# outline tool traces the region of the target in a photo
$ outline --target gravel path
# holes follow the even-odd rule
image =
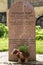
[[[7,65],[9,65],[7,63],[8,61],[8,52],[0,52],[0,65],[5,65],[6,64]],[[36,60],[40,62],[43,62],[43,54],[36,54]],[[4,64],[2,63],[6,63]]]
[[[0,62],[4,62],[8,61],[8,52],[0,52]]]

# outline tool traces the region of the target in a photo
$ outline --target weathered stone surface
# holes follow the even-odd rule
[[[29,46],[29,50],[30,56],[29,60],[35,60],[36,58],[36,52],[35,45],[36,47],[35,40],[35,15],[33,7],[27,2],[21,1],[14,3],[11,7],[9,11],[9,20],[8,24],[9,28],[9,60],[16,60],[16,56],[11,56],[11,53],[14,48],[17,48],[22,45],[28,45]]]

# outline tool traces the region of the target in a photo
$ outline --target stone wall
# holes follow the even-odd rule
[[[6,12],[8,8],[8,0],[0,0],[0,12]],[[34,5],[43,5],[43,0],[25,0],[30,2]],[[16,2],[17,1],[21,1],[19,0],[13,0]]]
[[[33,3],[31,4],[35,6],[39,6],[43,5],[43,0],[24,0],[26,1],[30,1],[28,2]],[[21,0],[14,0],[16,2]]]
[[[0,12],[6,12],[7,10],[7,1],[9,0],[0,0]]]

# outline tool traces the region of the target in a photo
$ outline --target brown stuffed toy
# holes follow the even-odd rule
[[[14,55],[15,54],[18,58],[18,62],[21,63],[19,62],[23,62],[27,63],[29,58],[27,57],[29,57],[29,53],[27,51],[27,54],[25,54],[17,49],[14,49],[11,54]]]

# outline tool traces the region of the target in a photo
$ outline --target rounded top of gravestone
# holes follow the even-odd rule
[[[14,34],[15,36],[11,36],[10,38],[13,37],[13,38],[16,37],[17,39],[18,37],[21,38],[24,35],[24,37],[23,38],[26,38],[27,35],[27,39],[29,36],[33,36],[33,34],[31,34],[31,32],[33,33],[32,31],[34,30],[34,27],[35,27],[35,21],[36,21],[35,14],[34,14],[34,9],[33,6],[30,3],[26,1],[20,1],[15,3],[11,7],[9,11],[9,22],[8,22],[9,24],[8,24],[10,29],[13,30],[13,31],[11,35]],[[28,30],[31,30],[31,31],[28,32],[28,33],[26,33]],[[31,30],[33,28],[33,30]],[[28,29],[28,28],[30,28]],[[15,33],[15,32],[17,32]],[[23,35],[22,34],[23,33]],[[11,31],[10,31],[11,32]],[[28,33],[29,33],[29,34]],[[27,34],[28,34],[28,35]],[[22,36],[21,36],[22,35]],[[20,36],[20,37],[19,37]]]
[[[11,11],[9,12],[14,11],[18,11],[18,12],[22,10],[24,10],[22,11],[27,10],[31,10],[33,13],[34,9],[33,6],[27,1],[17,1],[19,2],[14,2],[10,8],[9,10]],[[24,9],[22,9],[22,8],[23,8]]]

